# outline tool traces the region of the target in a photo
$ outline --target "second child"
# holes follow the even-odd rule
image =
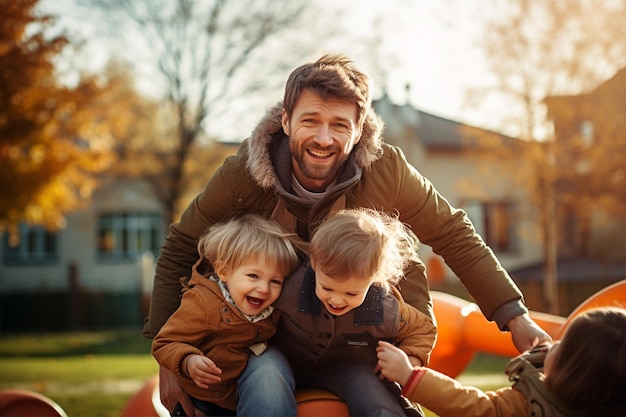
[[[396,217],[369,209],[346,209],[339,211],[323,222],[312,237],[309,248],[310,264],[303,264],[287,281],[281,296],[274,306],[282,311],[278,331],[271,341],[287,357],[295,378],[295,387],[325,389],[337,395],[347,404],[351,415],[388,416],[421,415],[421,410],[400,398],[400,388],[380,381],[375,372],[376,362],[376,348],[378,340],[394,341],[409,356],[415,365],[427,364],[436,338],[436,328],[427,316],[403,300],[396,286],[403,276],[404,267],[417,255],[417,240]]]

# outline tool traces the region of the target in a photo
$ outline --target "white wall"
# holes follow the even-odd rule
[[[144,270],[141,259],[124,261],[102,261],[97,258],[97,223],[98,215],[103,212],[124,210],[133,211],[141,210],[163,213],[161,206],[146,183],[136,180],[119,182],[106,182],[96,191],[90,204],[82,210],[67,217],[67,227],[59,233],[59,249],[57,261],[52,264],[8,266],[0,263],[0,292],[27,292],[53,290],[64,290],[69,288],[69,272],[71,264],[76,264],[80,286],[86,290],[114,292],[138,291],[141,287]],[[165,224],[161,235],[165,238]]]

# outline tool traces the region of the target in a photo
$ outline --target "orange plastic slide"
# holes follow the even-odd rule
[[[482,352],[510,357],[514,357],[519,354],[512,341],[510,334],[499,331],[496,324],[486,320],[476,304],[467,301],[442,292],[433,292],[432,294],[438,329],[438,339],[432,354],[429,366],[454,378],[463,371],[477,352]],[[529,313],[533,320],[549,334],[554,339],[558,341],[569,324],[577,315],[591,308],[603,306],[614,306],[626,308],[626,279],[609,286],[591,296],[579,305],[567,318],[534,311]]]

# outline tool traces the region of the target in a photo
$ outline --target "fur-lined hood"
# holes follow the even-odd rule
[[[282,101],[267,110],[264,116],[252,133],[251,138],[247,141],[248,153],[247,167],[250,173],[260,186],[266,189],[277,185],[277,179],[270,155],[270,143],[286,137],[282,128]],[[384,125],[380,116],[370,109],[364,123],[361,139],[353,151],[354,160],[359,167],[363,169],[369,168],[373,162],[380,158],[383,152],[382,145],[382,133]]]

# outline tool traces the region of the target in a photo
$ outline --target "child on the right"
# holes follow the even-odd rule
[[[569,326],[560,342],[535,348],[511,360],[505,371],[514,386],[493,391],[482,391],[472,386],[464,386],[457,381],[432,369],[412,365],[403,351],[389,343],[380,341],[377,350],[378,362],[382,377],[400,383],[407,398],[420,404],[441,417],[497,417],[517,416],[550,417],[622,417],[626,416],[626,309],[614,307],[590,309],[576,317]]]
[[[402,284],[404,270],[410,259],[417,258],[417,239],[396,215],[365,208],[340,209],[323,222],[314,233],[309,244],[309,262],[304,262],[296,272],[289,277],[275,306],[282,313],[277,332],[269,343],[282,351],[292,369],[296,388],[323,389],[331,392],[344,400],[352,416],[423,416],[421,410],[400,395],[400,388],[397,384],[379,380],[375,374],[377,340],[391,340],[409,355],[414,364],[427,364],[436,339],[436,327],[429,317],[404,301],[396,285]]]

